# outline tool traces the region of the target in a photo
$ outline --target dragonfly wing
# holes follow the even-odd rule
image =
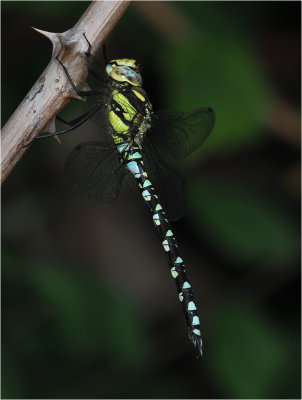
[[[107,130],[108,125],[106,121],[108,120],[107,111],[107,103],[106,99],[110,96],[110,92],[108,88],[106,76],[104,72],[105,68],[102,56],[97,56],[97,57],[90,55],[89,62],[89,73],[86,82],[87,88],[81,88],[83,89],[90,90],[91,88],[96,89],[101,91],[99,95],[91,96],[87,96],[82,104],[85,111],[92,109],[96,104],[100,104],[100,110],[90,118],[93,121],[98,125]]]
[[[71,187],[79,192],[87,194],[90,197],[101,202],[109,202],[114,200],[117,196],[120,190],[121,184],[125,174],[125,167],[120,162],[116,150],[107,143],[99,142],[87,142],[79,145],[70,153],[65,163],[64,172],[65,177]]]
[[[106,90],[104,87],[104,93],[94,96],[87,96],[82,104],[83,109],[87,112],[93,108],[97,105],[101,106],[100,107],[99,111],[94,114],[90,119],[91,120],[105,130],[108,128],[108,124],[107,119],[108,121],[107,112],[107,106],[104,100],[104,96],[106,96]]]
[[[150,141],[146,139],[143,145],[143,150],[142,154],[146,171],[153,185],[161,203],[167,213],[167,216],[170,221],[177,220],[185,215],[187,206],[187,198],[186,194],[187,190],[186,183],[179,174],[164,162]]]
[[[148,135],[155,145],[163,150],[175,158],[180,159],[185,157],[194,151],[204,142],[211,132],[214,126],[215,120],[215,113],[211,108],[203,107],[187,113],[177,112],[161,112],[154,114],[152,122],[152,127],[148,133]]]

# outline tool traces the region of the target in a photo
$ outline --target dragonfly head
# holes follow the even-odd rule
[[[136,64],[136,60],[130,59],[117,59],[109,62],[106,67],[106,72],[111,79],[116,82],[123,84],[129,84],[133,86],[137,86],[142,87],[142,78],[138,70],[138,65]]]

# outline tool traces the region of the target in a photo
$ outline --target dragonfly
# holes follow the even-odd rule
[[[75,129],[90,118],[99,123],[106,132],[106,141],[88,142],[77,145],[68,157],[64,169],[65,175],[71,187],[101,202],[112,201],[117,197],[125,176],[131,176],[150,212],[162,246],[164,250],[171,275],[175,281],[179,300],[182,306],[188,330],[188,335],[196,349],[198,358],[203,354],[200,321],[192,287],[186,272],[185,264],[169,222],[182,216],[186,201],[184,195],[186,186],[182,178],[163,161],[162,155],[166,154],[176,159],[182,159],[197,149],[211,133],[215,122],[215,114],[211,107],[202,107],[190,112],[176,112],[166,111],[154,112],[152,105],[142,85],[142,78],[139,65],[135,59],[115,59],[108,62],[105,55],[106,66],[104,71],[105,83],[102,88],[91,90],[79,90],[74,83],[65,65],[57,58],[77,95],[94,100],[87,102],[93,106],[81,116],[68,122],[59,117],[69,127],[57,132],[40,134],[35,139],[64,134]],[[87,58],[89,64],[90,56],[90,44],[84,33],[88,45]]]

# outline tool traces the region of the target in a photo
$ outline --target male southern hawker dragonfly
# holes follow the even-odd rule
[[[107,142],[89,142],[78,145],[69,155],[64,169],[66,177],[72,187],[100,201],[111,201],[117,197],[124,177],[128,172],[134,178],[151,215],[165,253],[170,272],[177,286],[178,297],[183,309],[188,329],[188,334],[196,349],[198,356],[202,355],[202,343],[199,319],[191,285],[187,276],[184,262],[169,221],[179,218],[183,213],[185,184],[178,174],[161,160],[160,149],[177,159],[181,159],[197,149],[209,135],[214,126],[215,116],[211,107],[199,108],[191,112],[154,112],[151,104],[145,91],[142,87],[142,79],[139,67],[135,59],[116,59],[107,63],[105,70],[106,81],[101,89],[85,91],[77,89],[63,63],[58,59],[77,95],[93,98],[93,107],[83,115],[70,122],[62,121],[70,126],[66,129],[56,132],[39,135],[37,138],[59,135],[73,130],[90,118],[100,121],[107,134]],[[84,34],[89,46],[87,56],[90,57],[90,45]]]

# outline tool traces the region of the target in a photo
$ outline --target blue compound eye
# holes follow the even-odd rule
[[[109,76],[110,75],[113,69],[112,65],[110,64],[109,63],[106,67],[106,72]]]
[[[129,69],[127,75],[128,73],[128,76],[133,78],[135,76],[135,72],[134,71]]]
[[[135,71],[130,67],[126,66],[117,66],[110,64],[109,63],[106,67],[106,71],[107,73],[113,81],[120,82],[127,84],[127,83],[134,86],[141,86],[142,84],[142,79],[139,73]]]

